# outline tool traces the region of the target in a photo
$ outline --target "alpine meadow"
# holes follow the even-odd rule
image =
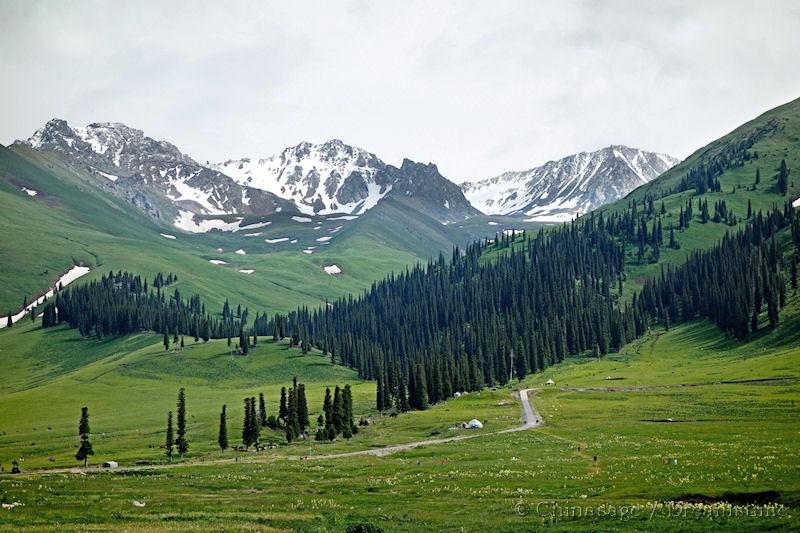
[[[788,66],[800,52],[799,7],[783,0],[757,6],[742,2],[457,2],[392,4],[376,2],[69,2],[0,0],[0,62],[6,75],[0,103],[0,531],[308,531],[323,532],[716,531],[798,531],[800,522],[800,75]]]

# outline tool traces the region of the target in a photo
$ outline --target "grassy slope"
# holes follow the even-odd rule
[[[464,243],[466,233],[443,225],[396,202],[388,202],[355,221],[333,220],[329,217],[314,217],[313,222],[298,222],[283,213],[267,217],[248,217],[244,223],[271,221],[270,225],[251,232],[192,234],[161,228],[135,209],[105,192],[90,179],[64,166],[57,158],[22,148],[13,151],[0,147],[0,224],[4,237],[0,242],[0,266],[5,282],[0,285],[0,314],[19,307],[24,296],[40,293],[74,262],[88,265],[95,269],[89,279],[109,270],[126,269],[152,277],[158,271],[178,273],[184,293],[200,293],[212,309],[220,309],[225,298],[264,312],[288,311],[300,305],[317,306],[327,300],[364,289],[374,280],[442,251],[449,252],[454,243]],[[333,264],[341,267],[342,275],[330,276],[322,267]],[[265,239],[285,238],[299,242],[265,243]],[[22,192],[21,186],[39,191],[34,198]],[[209,259],[223,259],[227,265],[210,265]],[[176,235],[176,240],[165,239],[160,233]],[[314,246],[312,254],[302,253],[302,249]],[[246,269],[256,270],[251,275],[237,272]],[[245,249],[246,255],[234,254],[236,249]],[[317,239],[331,237],[327,242]]]
[[[229,407],[229,433],[231,442],[237,442],[241,433],[241,404],[245,397],[264,392],[270,413],[276,415],[280,386],[289,386],[294,375],[306,383],[312,423],[320,412],[325,388],[352,383],[356,415],[374,415],[375,383],[360,381],[353,371],[331,364],[329,358],[315,352],[304,357],[299,350],[262,338],[251,357],[231,356],[224,340],[188,345],[183,352],[165,352],[159,336],[145,335],[82,341],[75,332],[64,328],[41,330],[26,320],[0,335],[0,357],[4,362],[4,379],[0,391],[0,463],[7,464],[16,456],[26,457],[26,468],[74,464],[72,444],[76,414],[84,404],[90,407],[94,432],[106,434],[94,444],[98,454],[94,461],[114,459],[129,463],[140,460],[162,462],[166,460],[158,447],[163,439],[165,413],[173,409],[178,388],[187,387],[193,459],[215,454],[219,408],[226,403]],[[382,418],[352,441],[323,446],[324,451],[354,449],[420,440],[437,431],[444,432],[457,422],[479,416],[488,422],[486,432],[517,424],[519,411],[506,390],[475,395],[418,415],[403,415],[396,419]],[[267,431],[263,439],[282,440],[282,434]],[[310,442],[305,453],[313,452],[316,447]]]
[[[691,197],[694,201],[695,219],[686,230],[676,231],[676,239],[682,247],[676,251],[664,246],[659,263],[635,264],[632,260],[629,264],[627,290],[637,288],[644,278],[658,275],[662,265],[682,263],[692,250],[713,247],[726,232],[735,232],[746,224],[747,205],[750,201],[754,212],[771,210],[775,205],[781,209],[786,201],[791,202],[800,196],[800,98],[771,110],[746,123],[727,135],[698,150],[681,163],[652,182],[636,189],[625,198],[602,209],[606,212],[625,210],[631,199],[643,200],[649,193],[659,199],[661,192],[675,188],[689,169],[715,155],[728,145],[737,143],[751,131],[772,122],[777,123],[777,128],[754,144],[750,150],[758,152],[759,158],[750,160],[742,166],[730,169],[719,176],[722,191],[707,193],[701,197],[708,201],[711,216],[715,202],[722,200],[740,219],[738,227],[733,228],[724,224],[700,224],[695,191],[691,190],[667,196],[663,200],[667,213],[662,219],[666,245],[669,237],[668,228],[671,222],[677,228],[680,209]],[[781,159],[785,160],[790,170],[788,195],[783,196],[776,190],[776,178]],[[755,190],[749,190],[754,184],[757,167],[761,170],[761,182]],[[656,200],[656,209],[660,208],[661,200]]]
[[[527,379],[526,385],[545,388],[533,402],[546,421],[544,428],[418,449],[381,458],[363,456],[298,462],[296,456],[385,444],[395,432],[407,440],[441,423],[463,419],[467,413],[485,409],[499,420],[518,411],[505,390],[451,401],[426,413],[381,420],[348,443],[316,445],[297,444],[259,454],[259,462],[225,463],[140,473],[0,478],[0,495],[26,504],[0,516],[0,523],[10,527],[61,522],[83,529],[94,523],[103,528],[224,527],[228,530],[269,527],[340,531],[347,524],[368,520],[390,531],[492,530],[505,531],[548,529],[559,531],[636,530],[706,531],[711,528],[738,531],[797,528],[800,481],[797,458],[800,451],[796,422],[800,407],[800,384],[797,380],[745,385],[712,384],[717,380],[800,376],[797,339],[800,323],[796,296],[778,331],[733,348],[709,323],[695,322],[666,332],[656,331],[619,354],[599,360],[574,360]],[[149,370],[167,371],[171,358],[153,347],[140,349],[118,361],[98,362],[88,371],[55,379],[50,386],[57,387],[62,379],[86,379],[107,364],[116,368],[100,379],[130,392],[120,421],[103,405],[92,404],[94,431],[114,423],[126,428],[95,439],[97,461],[160,442],[160,435],[145,428],[148,417],[158,426],[157,413],[171,408],[174,384],[155,391],[145,376]],[[253,387],[250,378],[223,376],[220,385],[237,384],[228,392],[193,381],[188,385],[193,456],[218,457],[212,450],[215,409],[235,391],[241,396],[257,389],[272,390],[270,408],[274,408],[274,386]],[[717,498],[725,493],[750,493],[775,490],[783,508],[756,507],[753,517],[717,515],[719,509],[701,506],[684,513],[658,505],[693,494]],[[283,346],[273,346],[240,363],[257,372],[276,356],[278,376],[304,370],[305,361],[323,365],[316,355],[286,359]],[[560,386],[620,386],[711,382],[705,386],[625,392],[569,391]],[[76,408],[70,404],[70,417],[50,440],[58,463],[68,462]],[[8,431],[1,439],[4,456],[10,449],[7,442],[42,438],[29,433],[33,421],[7,416],[21,432]],[[619,512],[591,518],[565,516],[567,506],[596,509],[615,507]],[[357,411],[365,409],[368,383],[356,385]],[[214,359],[213,348],[203,347],[189,357]],[[144,449],[141,456],[158,460],[160,451]],[[82,394],[92,396],[99,385],[84,384]],[[668,418],[682,422],[658,424],[647,420]],[[549,376],[558,383],[553,389],[542,386]],[[231,408],[230,424],[237,423],[238,409]],[[133,499],[147,502],[145,509],[132,507]],[[106,393],[101,401],[123,405]],[[123,370],[124,360],[141,366]],[[228,429],[235,442],[238,428]],[[146,400],[148,393],[164,398]],[[625,380],[608,382],[608,375]]]

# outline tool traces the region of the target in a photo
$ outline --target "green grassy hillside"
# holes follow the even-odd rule
[[[151,277],[159,271],[179,274],[181,292],[201,294],[212,309],[220,309],[224,299],[266,312],[287,311],[300,305],[319,306],[326,300],[363,290],[374,280],[467,242],[475,233],[442,224],[397,201],[387,201],[360,217],[313,217],[299,221],[283,213],[265,217],[246,217],[242,224],[270,223],[251,231],[232,232],[184,233],[169,224],[160,225],[132,206],[108,193],[93,178],[70,168],[53,155],[16,146],[14,150],[0,148],[0,223],[4,236],[0,243],[0,268],[6,281],[0,285],[0,314],[20,307],[25,296],[31,297],[44,291],[60,274],[74,264],[89,265],[94,271],[86,279],[98,278],[104,271],[125,269]],[[322,267],[337,265],[342,272],[336,276],[326,273]],[[30,197],[22,187],[38,192]],[[214,217],[234,222],[234,216]],[[210,260],[226,262],[212,265]]]
[[[643,202],[648,196],[653,197],[657,211],[663,202],[667,214],[660,217],[665,233],[665,245],[669,237],[668,228],[671,223],[677,228],[680,209],[692,198],[696,207],[699,198],[708,202],[713,215],[713,205],[721,199],[740,221],[734,228],[723,223],[698,223],[700,209],[694,208],[695,220],[685,229],[675,232],[680,249],[674,250],[664,245],[659,262],[629,262],[628,279],[631,287],[637,287],[645,277],[657,275],[664,264],[681,264],[692,250],[713,247],[727,232],[734,233],[747,223],[748,202],[754,212],[767,211],[776,206],[782,208],[785,203],[791,203],[800,197],[800,98],[771,110],[746,123],[727,135],[698,150],[681,163],[649,183],[636,189],[626,197],[598,211],[604,213],[625,211],[632,200]],[[717,177],[721,185],[721,191],[700,194],[694,189],[678,192],[673,192],[691,169],[705,165],[719,157],[735,159],[723,165],[725,169]],[[781,194],[777,187],[777,174],[782,159],[789,169],[789,185],[787,194]],[[739,162],[732,154],[741,146],[748,153],[759,157]],[[759,185],[754,184],[757,170],[761,177]]]
[[[261,346],[251,357],[230,359],[216,342],[177,354],[164,354],[153,338],[142,337],[85,346],[91,354],[110,353],[79,370],[53,369],[49,377],[35,373],[42,359],[52,368],[51,356],[35,348],[80,343],[66,330],[42,332],[24,328],[0,334],[4,354],[29,340],[19,359],[34,358],[30,370],[11,370],[20,391],[0,393],[2,463],[24,454],[24,476],[0,476],[0,499],[25,504],[0,515],[0,527],[44,527],[57,522],[69,528],[156,530],[165,528],[342,530],[346,525],[368,522],[390,531],[494,530],[621,531],[793,530],[799,527],[800,484],[796,420],[800,417],[799,308],[794,295],[777,331],[735,345],[706,322],[693,322],[665,332],[657,329],[619,353],[600,359],[573,359],[517,385],[538,388],[533,403],[546,422],[542,428],[503,435],[491,431],[515,425],[519,411],[508,390],[487,391],[437,405],[428,412],[380,418],[351,441],[322,444],[301,442],[234,460],[235,453],[213,452],[215,416],[221,402],[229,403],[229,434],[234,442],[239,434],[237,398],[262,390],[268,393],[268,409],[274,410],[277,384],[295,372],[307,374],[312,410],[316,414],[320,388],[328,383],[352,381],[353,376],[313,354],[305,357],[281,345]],[[90,404],[97,461],[116,458],[126,465],[140,461],[165,462],[160,444],[163,412],[172,408],[177,383],[188,386],[191,451],[183,467],[114,473],[31,475],[30,468],[73,463],[77,405]],[[474,413],[488,421],[484,437],[421,448],[381,457],[361,456],[323,457],[330,452],[355,450],[423,439]],[[357,414],[369,414],[370,383],[355,383]],[[147,503],[144,508],[133,507],[133,500]],[[47,399],[63,394],[57,405]]]

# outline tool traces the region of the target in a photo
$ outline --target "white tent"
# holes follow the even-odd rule
[[[461,393],[459,392],[455,392],[453,395],[454,398],[458,398],[461,397]]]
[[[469,429],[479,429],[483,427],[483,425],[480,421],[476,419],[472,419],[468,424]]]
[[[546,383],[546,385],[554,385],[555,383],[552,379],[548,379]]]
[[[107,461],[103,463],[103,467],[106,468],[116,468],[118,467],[118,463],[115,461]]]

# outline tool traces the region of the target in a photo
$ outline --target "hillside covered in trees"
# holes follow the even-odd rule
[[[636,203],[628,212],[588,218],[536,236],[506,237],[469,246],[463,256],[456,250],[449,262],[439,259],[383,281],[358,298],[345,298],[316,311],[301,309],[287,317],[294,336],[333,354],[365,378],[379,380],[378,408],[421,409],[450,396],[454,391],[475,390],[543,369],[571,355],[591,353],[598,357],[640,336],[654,323],[662,326],[707,317],[728,334],[740,339],[759,328],[760,316],[765,305],[770,326],[775,326],[786,299],[787,271],[794,289],[797,285],[797,252],[786,265],[779,232],[789,227],[795,247],[800,243],[800,223],[790,206],[765,214],[752,214],[746,229],[727,236],[713,249],[692,253],[681,267],[667,267],[630,299],[622,298],[626,245],[649,243],[657,250],[663,240],[658,223],[654,232],[636,222]],[[503,251],[487,262],[481,256],[496,251]]]

